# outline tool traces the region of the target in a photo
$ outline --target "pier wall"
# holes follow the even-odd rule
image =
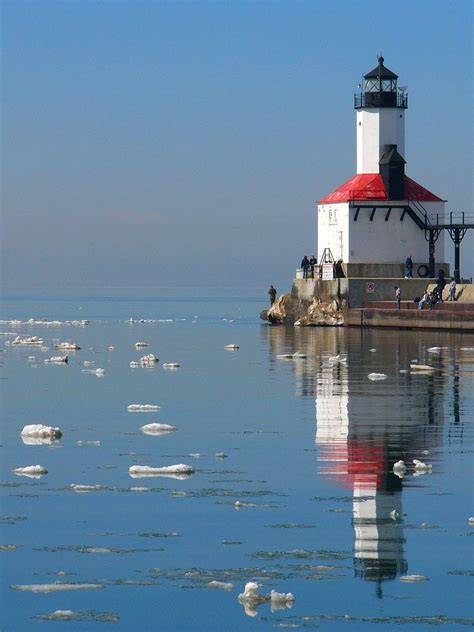
[[[458,330],[468,332],[474,332],[474,304],[473,311],[463,310],[454,311],[442,310],[427,310],[405,309],[398,310],[394,309],[380,309],[376,308],[348,309],[344,315],[344,326],[375,327],[415,329]]]

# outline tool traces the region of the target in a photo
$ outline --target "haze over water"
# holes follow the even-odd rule
[[[199,289],[186,293],[121,289],[114,291],[42,291],[26,296],[15,290],[3,299],[2,319],[60,319],[61,325],[1,323],[0,332],[42,337],[48,349],[4,344],[15,336],[1,335],[2,391],[0,550],[2,589],[1,630],[66,629],[144,631],[308,629],[343,630],[424,630],[440,624],[447,630],[465,629],[473,623],[472,592],[472,467],[474,404],[474,336],[468,334],[347,329],[270,327],[258,321],[262,299],[235,292],[198,299]],[[257,581],[264,596],[272,590],[294,593],[295,602],[276,611],[268,602],[246,610],[237,600],[247,581]],[[165,466],[180,463],[190,464],[196,472],[183,480],[161,477],[131,478],[128,468],[133,465]],[[36,423],[60,427],[63,437],[51,445],[26,445],[19,436],[23,426]],[[56,356],[55,341],[76,341],[82,349],[69,355],[68,365],[45,364],[44,359]],[[44,465],[49,472],[38,480],[14,475],[11,469],[35,464]],[[138,428],[153,422],[172,424],[177,430],[160,436],[147,435]],[[161,360],[154,368],[130,368],[129,362],[151,352]],[[130,413],[126,407],[136,403],[161,405],[157,413]],[[83,589],[37,592],[31,586],[57,583]],[[412,361],[434,366],[435,372],[419,375],[409,372]],[[415,474],[413,458],[432,464],[432,473]],[[393,464],[401,458],[408,464],[403,479],[393,474]],[[84,360],[106,370],[103,378],[85,371]],[[47,622],[56,610],[71,610],[65,621]],[[366,377],[372,372],[387,374],[387,379],[374,383]],[[180,369],[166,372],[162,364],[179,361]],[[277,356],[296,352],[308,357],[296,360]],[[230,583],[227,589],[209,587],[211,581]],[[82,494],[70,485],[97,486]],[[64,323],[88,318],[87,327]],[[230,342],[240,345],[235,353],[223,349]],[[135,349],[138,340],[150,344],[146,349]],[[131,317],[155,322],[126,322]],[[419,581],[402,581],[417,575]]]

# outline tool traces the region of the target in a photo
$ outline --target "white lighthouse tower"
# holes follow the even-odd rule
[[[403,277],[403,263],[410,255],[414,263],[414,276],[428,276],[429,249],[426,234],[426,223],[434,216],[444,214],[445,201],[405,175],[405,120],[408,104],[406,88],[397,87],[398,76],[384,65],[384,57],[379,57],[377,66],[365,75],[361,92],[354,97],[354,107],[356,111],[357,171],[355,175],[318,203],[318,259],[321,263],[339,261],[341,274],[346,277],[375,277],[396,278]],[[437,253],[444,253],[443,235],[440,234],[436,246]],[[439,261],[436,267],[446,265]]]

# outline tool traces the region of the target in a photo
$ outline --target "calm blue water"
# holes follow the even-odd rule
[[[454,631],[472,625],[473,526],[467,521],[473,516],[472,467],[474,408],[474,350],[474,336],[447,333],[269,327],[259,322],[260,298],[189,291],[188,296],[145,290],[84,290],[35,293],[11,292],[2,302],[2,319],[90,319],[88,327],[0,324],[0,331],[42,337],[49,350],[4,344],[13,336],[0,336],[2,373],[1,482],[1,629],[7,631],[61,629],[146,631],[311,629],[338,630],[424,630],[437,624]],[[267,602],[246,611],[237,599],[247,581],[258,581],[265,596],[273,590],[295,594],[293,606],[276,610]],[[192,464],[196,473],[185,480],[161,477],[133,479],[127,471],[132,464],[162,466],[180,463]],[[23,426],[36,422],[60,427],[64,436],[54,445],[25,445],[20,436]],[[71,354],[68,366],[45,364],[58,340],[76,341],[83,349]],[[49,473],[38,480],[14,475],[11,469],[34,464],[44,465]],[[94,585],[88,589],[36,593],[30,587],[56,583]],[[156,421],[176,425],[176,432],[150,437],[138,428]],[[130,369],[129,363],[152,351],[161,359],[155,368]],[[126,406],[135,403],[160,404],[156,413],[129,413]],[[413,360],[436,367],[434,373],[416,375],[408,371]],[[413,457],[432,464],[432,472],[414,476]],[[85,359],[106,370],[102,378],[83,372]],[[399,479],[391,469],[399,458],[409,464],[406,475]],[[71,620],[47,622],[55,610],[72,610]],[[306,360],[284,360],[276,356],[297,351],[307,354]],[[388,379],[373,383],[366,376],[372,372],[386,373]],[[211,580],[232,583],[228,590],[208,587]],[[75,492],[71,485],[101,486],[85,493]],[[173,322],[126,323],[129,317]],[[180,362],[179,371],[164,371],[164,362]],[[413,583],[399,579],[412,574],[427,578]],[[228,342],[241,345],[236,353],[223,350]],[[135,350],[137,340],[150,343],[147,349]],[[447,347],[438,353],[426,352],[432,346]]]

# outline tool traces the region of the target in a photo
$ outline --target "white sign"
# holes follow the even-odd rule
[[[323,264],[322,267],[322,280],[333,280],[334,278],[334,268],[333,264]]]
[[[367,282],[366,285],[366,293],[374,293],[375,287],[375,286],[374,282]]]

